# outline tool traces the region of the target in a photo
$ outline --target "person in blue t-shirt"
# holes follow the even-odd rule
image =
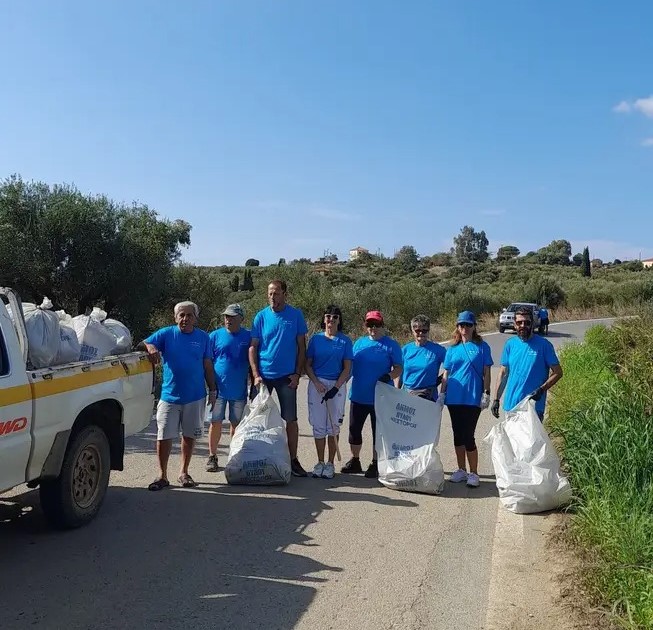
[[[309,342],[306,355],[306,373],[310,380],[308,387],[308,404],[309,422],[312,427],[317,451],[318,461],[312,472],[313,477],[332,479],[335,473],[334,462],[340,425],[344,416],[346,397],[346,383],[350,376],[353,353],[352,340],[343,333],[343,319],[341,309],[333,304],[325,308],[321,324],[322,331],[312,336]],[[324,462],[325,446],[328,437],[328,462]]]
[[[539,316],[540,320],[539,333],[541,334],[548,335],[549,319],[549,313],[547,308],[543,306],[539,310]]]
[[[249,360],[256,388],[263,384],[271,391],[276,391],[279,400],[281,417],[285,420],[291,463],[291,471],[294,476],[304,477],[308,475],[297,458],[299,431],[297,421],[297,390],[300,377],[304,369],[307,327],[302,311],[286,303],[287,295],[287,286],[284,280],[274,280],[269,283],[267,290],[269,306],[258,312],[254,318],[249,356]]]
[[[396,384],[412,394],[417,395],[427,400],[436,401],[438,397],[437,387],[442,380],[438,373],[446,355],[446,349],[439,344],[429,340],[430,320],[426,315],[416,315],[410,323],[414,341],[407,344],[402,348],[403,370],[400,378],[396,380]]]
[[[505,396],[503,406],[504,411],[509,411],[527,397],[535,401],[535,409],[541,421],[543,421],[546,402],[546,392],[564,375],[552,344],[547,340],[533,334],[533,317],[530,309],[520,309],[516,311],[514,320],[517,336],[508,340],[504,346],[498,383],[492,408],[493,415],[499,419],[500,400],[505,388]]]
[[[210,333],[211,347],[218,392],[217,401],[212,413],[209,431],[209,455],[206,466],[207,472],[218,472],[217,451],[222,430],[222,423],[225,419],[228,405],[231,436],[242,418],[247,398],[247,384],[249,369],[248,353],[251,340],[251,332],[241,326],[244,316],[244,311],[240,304],[230,304],[223,312],[224,326]]]
[[[385,333],[383,316],[380,311],[371,311],[366,314],[365,321],[366,335],[359,338],[353,346],[353,354],[352,381],[349,395],[350,403],[349,432],[349,441],[352,457],[340,471],[344,473],[361,473],[360,452],[362,448],[362,432],[366,419],[370,416],[373,439],[373,459],[364,475],[369,478],[378,478],[377,456],[375,445],[376,416],[374,407],[375,389],[378,380],[389,384],[401,375],[403,360],[400,345]]]
[[[451,418],[458,469],[451,474],[450,481],[456,483],[465,481],[468,487],[477,487],[481,484],[478,475],[478,452],[475,441],[475,430],[481,410],[488,407],[491,381],[491,367],[493,363],[490,347],[477,332],[475,315],[470,310],[459,313],[452,342],[447,351],[444,363],[444,372],[441,390]],[[466,459],[469,466],[467,473]]]
[[[191,302],[180,302],[173,308],[176,325],[160,329],[144,340],[150,360],[155,365],[163,360],[163,381],[161,394],[156,413],[157,427],[157,452],[160,469],[160,476],[147,487],[154,492],[168,486],[167,469],[173,439],[182,431],[181,454],[181,470],[178,480],[183,487],[192,487],[196,485],[188,470],[196,438],[202,437],[206,406],[206,384],[209,390],[209,404],[212,410],[216,400],[216,389],[209,335],[196,327],[199,311],[197,305]]]

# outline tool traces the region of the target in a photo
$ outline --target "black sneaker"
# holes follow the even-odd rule
[[[366,471],[364,476],[367,478],[378,478],[378,468],[377,461],[373,460]]]
[[[341,473],[351,473],[349,474],[362,473],[363,471],[360,463],[360,459],[356,457],[352,457],[341,469]]]
[[[291,461],[291,472],[293,476],[300,477],[307,477],[308,475],[301,465],[298,459],[296,458]]]
[[[208,458],[206,465],[206,471],[209,472],[218,472],[219,469],[217,455],[210,455]]]

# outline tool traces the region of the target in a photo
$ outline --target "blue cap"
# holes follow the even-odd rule
[[[476,319],[474,313],[470,311],[464,311],[459,314],[457,320],[457,324],[465,323],[475,325],[476,323]]]

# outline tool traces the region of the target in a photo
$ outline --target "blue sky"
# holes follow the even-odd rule
[[[241,264],[251,256],[263,264],[305,256],[315,259],[327,249],[343,257],[356,244],[390,255],[404,244],[413,244],[421,255],[447,250],[463,224],[486,230],[493,251],[503,244],[516,244],[524,253],[561,237],[605,260],[653,256],[653,37],[653,3],[644,0],[621,3],[590,0],[420,1],[207,1],[60,2],[5,0],[0,6],[0,53],[4,67],[0,105],[0,177],[19,172],[25,179],[73,183],[84,192],[104,193],[120,201],[143,201],[168,218],[184,218],[193,225],[192,244],[183,257],[198,264]]]

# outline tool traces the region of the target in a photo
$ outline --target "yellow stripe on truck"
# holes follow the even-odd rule
[[[145,360],[141,360],[137,364],[127,365],[128,373],[121,364],[97,370],[91,370],[65,377],[48,379],[42,377],[48,375],[47,373],[31,384],[12,387],[0,391],[0,406],[6,406],[12,404],[17,404],[35,398],[41,398],[79,389],[133,375],[151,372],[152,368],[151,364]]]

